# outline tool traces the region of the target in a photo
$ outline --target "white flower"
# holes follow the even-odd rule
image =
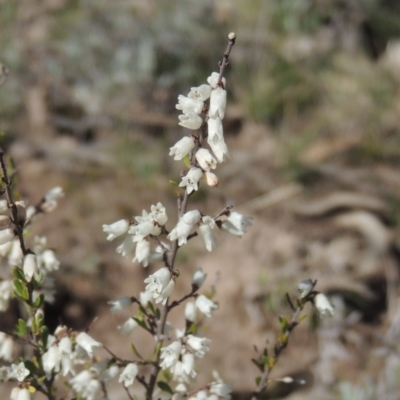
[[[48,249],[38,256],[39,262],[41,264],[45,267],[46,271],[51,272],[59,269],[60,263],[57,259],[53,250]]]
[[[181,246],[187,243],[187,236],[189,235],[192,228],[192,225],[187,224],[180,218],[177,224],[173,229],[168,235],[167,238],[171,241],[179,240],[178,241],[178,245]]]
[[[3,245],[7,243],[12,241],[15,237],[15,235],[12,229],[8,228],[6,229],[0,230],[0,245]]]
[[[30,373],[30,372],[25,366],[23,362],[20,362],[18,365],[14,364],[11,365],[11,372],[10,376],[20,382],[24,381],[24,380]]]
[[[179,358],[181,351],[182,345],[180,341],[174,341],[169,345],[165,347],[161,348],[161,353],[160,357],[162,360],[161,364],[160,362],[160,366],[163,370],[164,369],[172,367],[176,364],[179,359]]]
[[[217,247],[217,241],[215,236],[213,232],[213,230],[215,226],[215,222],[213,218],[209,216],[206,216],[202,218],[202,224],[200,224],[199,229],[199,233],[203,240],[206,248],[210,252]]]
[[[215,394],[220,400],[220,398],[225,399],[229,399],[231,398],[232,386],[223,382],[213,382],[210,386],[210,393]]]
[[[334,315],[334,311],[333,307],[326,296],[322,293],[318,293],[315,297],[314,302],[315,306],[320,314],[321,315],[329,314],[332,316]]]
[[[213,72],[207,79],[207,81],[213,89],[216,89],[218,86],[219,73],[217,72]],[[226,82],[225,78],[222,78],[222,83],[224,87],[226,86]]]
[[[142,262],[144,267],[148,267],[148,258],[150,254],[150,244],[148,240],[142,240],[137,243],[135,256],[133,260],[134,263],[140,263]]]
[[[65,376],[70,372],[75,375],[73,360],[72,346],[72,342],[70,338],[68,336],[64,336],[60,341],[58,345],[60,357],[61,357],[61,367],[62,375]]]
[[[193,166],[183,178],[182,176],[182,180],[179,185],[181,187],[186,187],[186,190],[189,195],[193,190],[197,191],[198,189],[198,182],[202,176],[203,172],[200,168],[194,167]]]
[[[206,171],[210,171],[211,169],[215,169],[217,165],[217,161],[215,159],[211,154],[209,150],[202,148],[200,148],[196,153],[195,157],[199,165],[202,169]]]
[[[148,262],[150,263],[154,263],[162,261],[164,256],[165,248],[168,248],[169,250],[169,245],[163,244],[166,247],[161,246],[157,246],[155,250],[150,250],[150,253],[148,258]]]
[[[23,269],[26,280],[30,282],[32,278],[35,274],[36,277],[38,270],[37,259],[35,254],[27,254],[24,259]]]
[[[147,283],[146,291],[151,293],[153,298],[155,299],[161,295],[163,291],[167,288],[168,285],[171,280],[171,273],[167,267],[163,267],[150,276],[144,280],[144,283]]]
[[[165,225],[168,220],[168,216],[167,216],[165,207],[161,204],[163,203],[158,202],[157,205],[152,205],[151,208],[151,215],[155,222],[156,222],[161,226]]]
[[[75,392],[79,393],[82,399],[90,400],[94,400],[98,391],[100,390],[101,386],[100,382],[96,379],[94,377],[91,371],[87,370],[84,370],[69,381],[72,387]]]
[[[187,321],[194,322],[197,316],[197,309],[194,302],[187,302],[185,308],[185,318]]]
[[[197,114],[201,114],[204,104],[203,100],[192,98],[186,97],[182,95],[178,95],[178,104],[176,104],[176,109],[180,110],[183,112],[193,112]]]
[[[12,241],[12,245],[11,250],[8,257],[8,262],[10,265],[17,266],[22,266],[23,257],[24,257],[21,249],[19,240],[20,239],[16,238]]]
[[[112,305],[112,307],[110,311],[113,314],[122,310],[129,307],[132,303],[132,301],[131,297],[127,296],[124,297],[109,301],[108,304]]]
[[[180,122],[178,123],[179,125],[189,129],[196,130],[200,128],[203,122],[202,118],[200,116],[193,112],[189,111],[185,111],[184,113],[178,116]]]
[[[13,291],[13,282],[10,280],[5,280],[0,282],[0,311],[6,311],[8,307],[10,298],[12,297]],[[1,345],[1,338],[0,340],[0,347]],[[1,355],[1,351],[0,349],[0,353]]]
[[[10,400],[30,400],[31,398],[31,396],[29,390],[26,388],[14,387],[10,395]]]
[[[182,218],[182,221],[187,224],[192,226],[198,222],[200,222],[199,221],[201,217],[201,213],[197,210],[192,210],[185,213]]]
[[[117,247],[116,251],[124,257],[131,257],[133,252],[134,252],[136,247],[136,243],[134,242],[133,241],[131,236],[126,236],[122,243]]]
[[[93,356],[93,347],[101,347],[102,345],[101,343],[96,341],[87,334],[84,332],[82,332],[77,335],[76,339],[76,343],[82,347],[90,356]]]
[[[46,201],[56,201],[64,197],[65,194],[64,193],[62,187],[58,186],[53,188],[46,193],[44,197]]]
[[[223,134],[222,121],[218,116],[214,118],[209,118],[207,122],[208,126],[208,134],[207,141],[213,152],[217,158],[218,162],[222,163],[230,156],[229,151],[226,144],[224,140]]]
[[[161,231],[160,230],[160,229],[149,216],[149,219],[145,220],[144,219],[137,225],[131,226],[128,233],[134,235],[132,239],[135,242],[139,242],[141,241],[148,236],[152,234],[159,235]],[[141,217],[135,217],[138,218],[143,218]]]
[[[173,379],[181,382],[185,382],[189,383],[191,379],[195,378],[197,374],[194,368],[194,355],[190,353],[187,353],[182,356],[182,361],[179,361],[170,369],[173,374]]]
[[[42,358],[43,368],[46,373],[46,374],[50,374],[54,369],[54,372],[59,372],[60,368],[61,359],[61,355],[59,351],[59,349],[57,345],[53,344],[48,349],[43,355]]]
[[[205,174],[205,179],[208,186],[213,187],[217,187],[219,183],[218,177],[213,173],[209,171],[206,171]]]
[[[8,205],[8,201],[4,199],[1,199],[0,202],[0,214],[4,214],[8,213],[9,208]]]
[[[118,328],[123,335],[130,335],[133,331],[135,328],[139,326],[137,322],[132,318],[129,318],[125,323],[119,326],[118,327]]]
[[[210,98],[211,92],[212,89],[210,85],[204,84],[203,84],[198,87],[192,87],[191,90],[188,95],[189,98],[197,99],[203,101],[204,101]]]
[[[127,387],[133,384],[133,382],[136,377],[138,373],[138,368],[137,364],[133,363],[129,363],[124,369],[119,378],[118,382],[123,382],[124,386]]]
[[[6,333],[0,332],[0,358],[6,361],[10,361],[12,360],[12,356],[14,345],[14,343],[11,336],[4,334]]]
[[[183,159],[186,155],[188,155],[191,150],[195,147],[195,143],[192,137],[186,136],[185,136],[177,142],[174,146],[170,148],[170,151],[169,156],[174,155],[174,160],[179,160]]]
[[[222,120],[224,118],[226,105],[226,92],[223,88],[219,87],[215,89],[211,92],[211,94],[209,112],[209,117],[214,118],[214,117],[218,117]]]
[[[202,268],[198,268],[200,269],[196,270],[192,278],[192,285],[197,287],[198,290],[203,284],[207,276],[207,274],[203,272]]]
[[[140,303],[142,306],[146,308],[148,306],[148,302],[152,302],[153,298],[152,292],[146,291],[142,292],[141,292],[139,297]]]
[[[252,217],[246,217],[239,213],[234,211],[230,213],[227,219],[222,222],[221,229],[231,234],[236,236],[241,237],[247,232],[246,228],[252,226]]]
[[[108,234],[107,238],[108,242],[113,240],[117,237],[127,232],[129,228],[129,223],[127,220],[123,219],[108,225],[104,224],[103,227],[103,231]]]
[[[192,350],[195,356],[201,358],[204,356],[205,352],[209,351],[209,345],[212,341],[210,339],[197,337],[191,334],[186,337],[186,345],[189,346],[190,350]]]
[[[311,279],[306,279],[308,280],[304,280],[298,284],[297,289],[299,293],[300,296],[298,296],[302,299],[306,297],[310,294],[314,287],[314,285]]]
[[[195,302],[196,307],[204,314],[208,317],[211,317],[213,312],[218,309],[218,305],[216,304],[205,296],[203,295],[199,295],[201,296],[198,296]]]
[[[167,285],[160,294],[159,296],[155,297],[155,303],[160,303],[161,301],[163,305],[167,303],[166,302],[168,298],[172,293],[175,286],[175,282],[172,278]]]

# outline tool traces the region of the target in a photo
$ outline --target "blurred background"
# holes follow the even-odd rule
[[[321,320],[307,307],[307,317],[293,334],[271,377],[277,379],[287,376],[296,378],[294,384],[271,383],[271,398],[302,399],[388,400],[400,398],[400,363],[397,351],[400,337],[399,245],[400,199],[400,2],[393,0],[164,0],[0,0],[0,61],[10,68],[10,76],[0,90],[0,142],[17,164],[20,196],[35,205],[51,187],[62,185],[67,195],[54,213],[39,220],[31,235],[46,235],[63,265],[55,275],[59,296],[46,310],[49,325],[53,328],[61,321],[74,328],[84,330],[98,317],[89,332],[120,356],[129,355],[129,341],[123,341],[115,328],[131,315],[110,316],[106,301],[143,291],[143,279],[159,265],[144,269],[115,254],[116,243],[107,242],[101,227],[122,218],[129,218],[161,200],[170,213],[170,230],[175,221],[176,189],[169,181],[178,179],[182,165],[167,155],[170,147],[187,132],[177,125],[176,97],[205,82],[225,50],[229,31],[238,34],[227,72],[228,107],[223,130],[233,158],[218,168],[219,188],[203,188],[192,197],[189,206],[213,215],[230,202],[241,212],[254,218],[254,225],[242,240],[219,233],[219,249],[210,255],[199,241],[192,241],[180,251],[177,266],[181,273],[175,296],[189,292],[189,276],[200,266],[208,273],[206,291],[216,284],[220,310],[204,325],[203,334],[212,340],[211,352],[199,363],[199,385],[210,380],[213,369],[234,386],[235,396],[245,398],[254,389],[257,372],[249,358],[256,356],[253,345],[272,347],[279,332],[279,314],[291,316],[284,293],[295,295],[296,285],[305,278],[318,279],[317,288],[329,295],[335,306],[335,317]],[[130,339],[145,354],[153,339],[135,331]],[[19,314],[15,306],[0,317],[4,323],[12,326]],[[179,329],[184,323],[179,311],[172,320]],[[124,398],[117,387],[110,398]]]

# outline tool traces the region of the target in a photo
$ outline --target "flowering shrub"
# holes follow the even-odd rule
[[[207,276],[200,268],[193,274],[190,289],[182,298],[171,300],[179,274],[175,266],[177,251],[190,240],[200,236],[207,251],[212,252],[218,245],[216,229],[241,238],[252,224],[252,219],[232,210],[232,206],[228,206],[211,216],[189,206],[190,197],[204,184],[214,187],[218,185],[218,177],[213,171],[230,157],[224,138],[223,126],[226,104],[226,81],[223,77],[236,36],[231,32],[228,46],[219,64],[220,70],[209,75],[207,82],[191,89],[187,96],[179,95],[176,109],[180,110],[179,125],[192,131],[170,148],[169,155],[186,164],[178,185],[180,192],[177,200],[177,222],[173,225],[165,207],[159,202],[128,221],[124,219],[102,226],[108,241],[118,241],[116,252],[145,267],[156,262],[163,266],[144,280],[144,289],[139,295],[131,295],[109,301],[111,313],[117,313],[135,304],[137,312],[119,327],[121,335],[129,335],[134,329],[141,329],[151,334],[154,339],[153,353],[144,357],[132,343],[132,356],[125,359],[116,356],[86,332],[76,332],[61,324],[52,333],[44,323],[43,304],[54,300],[55,292],[53,281],[49,274],[61,266],[52,250],[48,248],[44,237],[35,237],[28,248],[26,241],[28,231],[38,215],[52,212],[64,194],[60,187],[50,190],[35,207],[25,207],[24,201],[15,201],[12,182],[1,151],[0,158],[2,177],[1,193],[6,197],[0,201],[0,256],[9,263],[14,279],[1,279],[0,284],[0,311],[6,310],[12,297],[16,297],[27,309],[26,318],[19,320],[14,332],[0,332],[0,357],[10,364],[0,367],[0,381],[16,381],[10,400],[30,400],[35,392],[40,392],[50,400],[57,399],[57,382],[64,380],[72,395],[82,399],[108,398],[107,387],[115,379],[125,388],[128,398],[133,398],[129,390],[135,381],[142,385],[147,400],[162,394],[175,400],[189,398],[218,400],[230,398],[231,386],[223,382],[217,372],[213,372],[213,381],[199,388],[195,386],[196,360],[204,357],[210,348],[211,340],[201,335],[201,316],[211,317],[218,306],[212,299],[199,292]],[[314,301],[321,313],[333,313],[333,309],[325,296],[314,291],[315,282],[305,281],[299,285],[300,294],[295,307],[288,296],[294,315],[291,323],[281,317],[282,334],[272,357],[267,357],[265,348],[260,358],[253,361],[261,371],[255,396],[266,389],[269,375],[280,353],[287,345],[290,333],[299,322],[300,313],[308,301]],[[183,329],[175,329],[168,321],[169,313],[177,307],[181,308],[185,324]],[[14,338],[22,341],[32,350],[16,361],[13,357]],[[111,354],[109,358],[101,360],[94,354],[99,347]]]

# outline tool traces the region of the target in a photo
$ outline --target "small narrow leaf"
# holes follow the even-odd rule
[[[251,359],[251,360],[256,367],[262,372],[264,372],[264,367],[259,361],[255,359]]]
[[[17,328],[18,332],[17,331],[18,336],[23,337],[25,337],[27,334],[27,330],[26,323],[23,319],[19,319]]]
[[[137,317],[132,317],[138,324],[141,327],[145,329],[147,329],[147,326],[145,321],[144,320]]]
[[[170,386],[165,382],[161,381],[159,381],[158,383],[157,381],[157,386],[163,391],[168,393],[172,395],[174,395],[174,393]]]
[[[14,277],[19,280],[23,282],[26,282],[26,279],[23,271],[22,268],[16,267],[14,267],[12,272],[13,272]]]
[[[288,330],[289,323],[288,322],[286,318],[282,316],[279,316],[279,321],[281,326],[282,332],[286,333]]]
[[[133,343],[130,343],[131,348],[133,352],[139,359],[143,360],[143,358],[138,351]]]
[[[34,303],[34,307],[37,309],[41,307],[43,305],[45,297],[44,298],[44,294],[40,294],[36,299]]]
[[[21,281],[17,279],[15,279],[13,280],[15,292],[17,296],[18,297],[24,301],[28,300],[29,299],[29,295],[27,289]]]
[[[261,382],[261,378],[259,375],[258,377],[256,377],[255,381],[256,383],[257,388],[260,384]]]

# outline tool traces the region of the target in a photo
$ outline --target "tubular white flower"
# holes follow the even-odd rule
[[[14,378],[20,382],[24,381],[26,377],[30,374],[30,372],[25,366],[23,362],[20,362],[18,365],[14,364],[11,365],[11,372],[10,376]]]
[[[132,318],[129,318],[125,323],[119,326],[118,327],[119,331],[124,335],[130,335],[133,331],[137,327],[139,326],[137,322]]]
[[[226,105],[226,92],[223,88],[219,87],[218,87],[211,92],[210,104],[209,113],[209,117],[218,117],[222,120],[224,118]]]
[[[8,309],[9,301],[12,296],[13,292],[13,282],[10,280],[5,280],[0,282],[0,311],[5,311]],[[1,348],[1,337],[0,339],[0,350]],[[0,359],[1,357],[1,349],[0,351]],[[0,334],[1,336],[1,331]]]
[[[148,291],[143,291],[145,292],[141,292],[139,296],[139,300],[141,305],[146,308],[148,306],[148,302],[152,302],[153,300],[152,292]]]
[[[24,256],[23,255],[18,238],[16,238],[11,242],[12,244],[11,250],[8,257],[8,263],[11,265],[18,266],[22,266]]]
[[[185,318],[187,321],[194,322],[197,316],[197,309],[194,302],[187,302],[185,308]]]
[[[201,213],[197,210],[192,210],[185,213],[182,218],[182,221],[187,224],[192,226],[198,222],[200,222],[199,221],[201,217]]]
[[[207,276],[207,274],[203,272],[202,268],[198,268],[200,269],[196,270],[192,278],[192,285],[197,287],[197,289],[201,288]]]
[[[0,332],[0,358],[6,361],[12,362],[12,355],[14,347],[14,343],[11,336],[9,336],[2,332]]]
[[[183,159],[186,155],[188,155],[191,150],[195,147],[195,143],[192,137],[186,136],[181,139],[172,147],[171,146],[169,154],[170,156],[174,155],[174,160],[179,160]]]
[[[209,171],[206,171],[205,174],[205,179],[208,186],[213,187],[217,187],[219,183],[218,177],[213,173]]]
[[[76,343],[82,347],[89,355],[89,356],[93,356],[93,348],[96,347],[102,347],[102,344],[94,339],[84,332],[82,332],[77,335],[76,339]]]
[[[167,267],[163,267],[150,276],[144,280],[144,283],[147,283],[146,291],[151,293],[153,298],[157,298],[167,286],[171,279],[171,273]]]
[[[6,229],[0,230],[0,245],[3,245],[7,243],[12,241],[15,237],[15,235],[12,229],[8,228]]]
[[[213,230],[215,226],[215,222],[213,218],[208,216],[206,216],[202,218],[202,224],[200,224],[199,229],[199,233],[202,238],[206,248],[210,252],[216,248],[218,244],[215,236],[213,232]]]
[[[148,266],[148,258],[150,254],[150,244],[148,240],[142,240],[137,243],[135,256],[133,260],[134,263],[143,263],[143,266],[146,267]]]
[[[124,257],[131,257],[136,247],[136,243],[131,239],[134,239],[130,236],[126,236],[122,243],[117,247],[116,252],[120,254]]]
[[[317,309],[320,315],[330,314],[332,317],[334,314],[334,309],[333,307],[326,296],[322,293],[318,293],[315,297],[314,302],[315,306]]]
[[[196,307],[204,314],[208,317],[211,317],[214,311],[218,309],[218,305],[203,295],[199,295],[201,296],[198,296],[195,302]]]
[[[177,381],[182,382],[189,383],[197,374],[194,368],[194,354],[187,353],[182,356],[182,361],[178,361],[171,369],[173,375],[173,379]]]
[[[150,253],[148,258],[148,262],[150,263],[154,263],[162,261],[164,256],[164,251],[165,253],[164,247],[160,246],[157,246],[155,250],[150,250]],[[164,245],[168,248],[170,247],[168,245]]]
[[[236,236],[241,237],[247,232],[246,228],[252,226],[252,217],[246,217],[241,214],[237,212],[233,211],[229,215],[227,219],[223,221],[221,225],[221,229],[231,234]]]
[[[163,305],[165,305],[168,298],[172,293],[175,286],[175,282],[172,278],[167,285],[160,294],[159,296],[155,297],[155,303],[160,303],[161,301]]]
[[[108,234],[107,238],[108,242],[113,240],[117,237],[127,232],[129,228],[129,223],[127,220],[123,219],[108,225],[104,224],[103,227],[103,231]]]
[[[118,382],[123,383],[125,387],[132,385],[138,373],[138,368],[137,364],[133,363],[127,364],[123,371],[120,375]]]
[[[197,191],[198,189],[198,182],[201,178],[203,176],[203,172],[200,168],[194,167],[193,166],[183,178],[182,176],[182,180],[179,185],[181,187],[186,187],[186,190],[189,195],[193,190]]]
[[[99,380],[95,379],[92,372],[88,370],[84,370],[69,381],[74,391],[80,394],[83,399],[94,400],[98,391],[100,390],[101,386]]]
[[[195,356],[199,358],[202,358],[207,351],[209,351],[209,345],[212,341],[210,339],[197,337],[191,334],[186,337],[186,345],[189,346],[190,350],[192,350]]]
[[[32,278],[35,274],[36,277],[38,270],[37,259],[35,254],[27,254],[24,259],[23,269],[26,280],[30,282]]]
[[[181,246],[187,243],[187,237],[190,233],[192,226],[187,224],[180,219],[177,224],[167,237],[170,241],[173,241],[178,240],[178,245]]]
[[[163,369],[171,368],[172,367],[176,364],[179,359],[179,358],[181,351],[182,345],[180,341],[174,341],[169,345],[165,347],[161,348],[161,353],[160,357],[162,360],[161,364],[160,362],[160,367]]]
[[[302,299],[306,297],[310,294],[314,287],[314,285],[311,279],[306,279],[308,280],[304,280],[298,284],[297,289],[298,290],[300,299]]]
[[[193,112],[197,114],[201,113],[204,106],[204,102],[202,100],[193,98],[186,97],[182,95],[178,95],[178,104],[176,104],[176,109],[180,110],[185,113],[186,112]]]
[[[64,197],[65,195],[63,191],[62,187],[58,186],[53,188],[46,193],[44,197],[46,201],[56,201]]]
[[[213,382],[210,386],[210,393],[215,394],[220,399],[225,399],[229,400],[231,398],[232,386],[221,381],[219,382]]]
[[[70,372],[75,375],[73,360],[72,346],[72,342],[70,338],[68,336],[64,336],[60,341],[58,345],[59,351],[61,358],[61,367],[62,375],[65,376]]]
[[[155,224],[153,220],[144,220],[137,225],[130,228],[129,231],[130,234],[134,234],[132,240],[135,242],[139,242],[145,239],[147,236],[152,235],[158,236],[161,232],[161,230],[159,226]]]
[[[0,214],[4,214],[8,213],[9,208],[8,205],[8,201],[4,199],[1,199],[0,202]]]
[[[39,256],[40,264],[42,264],[46,270],[46,271],[51,272],[59,269],[60,263],[57,259],[53,250],[49,249],[47,249]]]
[[[209,150],[202,148],[200,148],[196,153],[195,157],[199,165],[202,169],[206,171],[210,171],[211,169],[215,169],[217,165],[217,161],[215,159],[211,154]]]
[[[223,137],[222,122],[220,118],[217,117],[213,118],[209,118],[207,124],[208,122],[208,136],[207,141],[213,152],[217,158],[218,162],[222,163],[228,158],[230,157],[229,151]]]
[[[43,368],[46,373],[47,374],[51,374],[52,371],[57,372],[60,370],[61,356],[59,349],[57,345],[53,344],[48,349],[43,355],[42,358]]]
[[[189,129],[196,130],[200,128],[203,122],[202,118],[200,116],[193,112],[189,111],[185,111],[184,113],[178,116],[180,122],[178,123],[179,125]]]
[[[112,307],[110,311],[112,315],[113,314],[131,306],[132,302],[132,301],[131,297],[127,296],[123,297],[122,297],[115,300],[108,301],[108,305],[109,303]]]
[[[217,72],[213,72],[207,79],[207,81],[213,89],[216,89],[218,87],[218,83],[219,73]],[[224,87],[226,86],[226,79],[224,78],[222,78],[222,82]]]
[[[164,226],[168,220],[168,216],[167,216],[165,207],[161,204],[163,203],[158,202],[157,205],[152,205],[151,208],[151,215],[155,222],[157,222],[159,226]]]
[[[17,387],[13,389],[10,396],[10,400],[31,400],[31,395],[28,389],[26,388],[21,388]]]
[[[211,92],[212,89],[210,85],[204,84],[203,84],[198,87],[192,87],[191,90],[188,95],[189,98],[197,99],[203,101],[204,101],[210,98]]]

